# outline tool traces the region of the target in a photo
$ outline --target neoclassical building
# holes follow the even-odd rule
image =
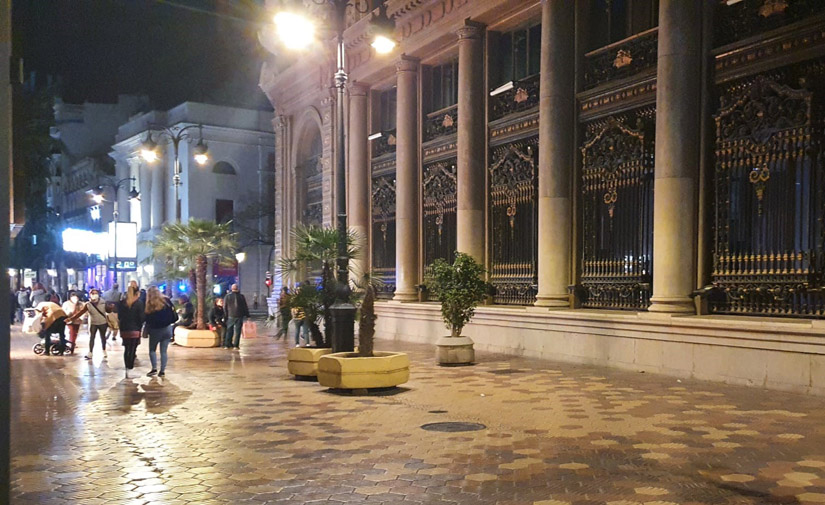
[[[481,349],[753,385],[825,394],[825,154],[822,149],[825,114],[825,3],[811,0],[385,0],[399,41],[395,54],[381,57],[369,45],[369,17],[351,9],[345,36],[350,83],[346,105],[349,225],[364,237],[366,254],[359,265],[385,280],[378,322],[380,337],[433,343],[444,332],[437,304],[426,302],[425,271],[436,258],[450,258],[458,250],[481,260],[496,291],[465,331]],[[262,67],[261,86],[276,109],[275,256],[291,251],[289,230],[298,223],[333,224],[334,119],[332,43],[315,48],[313,54],[290,59],[264,36],[264,44],[278,53]]]

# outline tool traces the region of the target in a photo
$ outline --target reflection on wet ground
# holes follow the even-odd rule
[[[131,379],[124,379],[121,347],[109,351],[109,359],[83,360],[87,345],[81,338],[77,356],[37,357],[31,353],[32,338],[13,332],[13,453],[12,457],[13,505],[188,504],[363,503],[449,505],[717,505],[782,503],[825,504],[825,399],[506,356],[479,353],[476,367],[437,368],[431,346],[378,341],[378,349],[408,351],[412,362],[412,380],[402,388],[365,395],[333,393],[310,381],[296,381],[286,372],[286,343],[265,336],[242,342],[242,351],[172,348],[167,378],[149,378],[146,341],[138,350],[140,361]],[[423,425],[447,427],[439,432],[422,429]],[[468,425],[475,431],[456,431]]]

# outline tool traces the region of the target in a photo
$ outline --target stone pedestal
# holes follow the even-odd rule
[[[575,91],[575,27],[574,10],[566,0],[544,0],[542,4],[542,37],[539,133],[538,211],[538,291],[535,305],[545,307],[569,307],[568,289],[571,267],[571,228],[572,218],[571,179],[574,173]]]
[[[695,286],[697,221],[696,196],[700,160],[701,82],[702,2],[686,2],[682,0],[662,0],[660,4],[657,73],[656,131],[654,199],[653,294],[649,311],[654,312],[691,313],[696,310],[690,294]]]
[[[442,337],[436,343],[436,353],[437,363],[443,365],[468,365],[474,362],[474,341],[468,337]]]
[[[458,31],[459,43],[458,103],[457,150],[457,251],[468,254],[484,265],[485,227],[484,223],[485,211],[485,167],[486,160],[485,139],[486,130],[484,106],[485,102],[484,89],[483,42],[484,26],[468,20]]]
[[[403,55],[397,66],[397,86],[396,165],[397,194],[396,213],[396,290],[394,299],[398,301],[418,301],[418,292],[416,286],[419,281],[419,218],[419,165],[418,160],[420,148],[418,140],[418,83],[419,61]]]

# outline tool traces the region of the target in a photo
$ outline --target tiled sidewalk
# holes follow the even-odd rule
[[[434,365],[432,347],[380,341],[377,348],[408,351],[413,361],[411,380],[403,389],[365,396],[336,395],[311,382],[293,380],[285,370],[286,344],[268,337],[243,342],[241,352],[174,348],[166,379],[149,379],[146,342],[139,348],[140,378],[124,381],[120,348],[90,364],[80,357],[36,357],[30,350],[33,339],[13,331],[13,504],[159,504],[362,503],[602,505],[825,503],[825,399],[573,365],[478,353],[477,366],[445,369]],[[424,431],[421,425],[443,421],[465,421],[485,424],[485,430],[457,433]]]

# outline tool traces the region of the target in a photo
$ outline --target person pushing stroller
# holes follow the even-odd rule
[[[65,331],[67,316],[61,306],[52,302],[46,301],[40,303],[36,306],[36,310],[42,314],[42,328],[39,333],[39,337],[44,340],[45,356],[49,356],[52,344],[51,340],[51,336],[55,334],[59,335],[60,343],[60,349],[57,355],[63,355],[66,349],[66,342]]]

